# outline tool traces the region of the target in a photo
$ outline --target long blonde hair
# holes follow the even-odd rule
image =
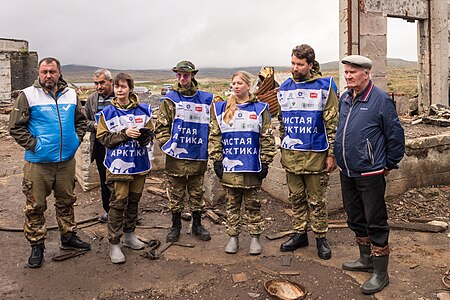
[[[230,121],[233,117],[237,109],[237,98],[234,94],[227,98],[226,110],[225,108],[225,110],[223,119],[225,123],[229,123]],[[251,76],[248,72],[242,70],[235,72],[232,76],[231,80],[232,80],[237,76],[239,76],[246,84],[251,85]]]

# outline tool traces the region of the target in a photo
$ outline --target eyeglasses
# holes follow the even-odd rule
[[[193,74],[189,73],[177,73],[176,75],[177,79],[184,78],[188,78]]]
[[[108,82],[103,80],[101,81],[96,82],[98,81],[94,81],[94,85],[96,86],[99,85],[104,85]]]

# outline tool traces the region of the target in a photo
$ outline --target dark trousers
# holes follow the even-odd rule
[[[386,182],[383,174],[373,176],[361,177],[349,177],[340,172],[341,187],[344,207],[347,215],[347,223],[349,227],[356,235],[356,237],[368,237],[373,245],[380,247],[384,247],[388,245],[389,231],[388,219],[386,206],[384,198]]]
[[[106,183],[106,168],[103,163],[105,156],[106,152],[105,147],[96,140],[95,141],[93,152],[94,159],[96,163],[98,171],[100,178],[101,196],[102,200],[102,205],[105,212],[109,212],[109,204],[110,200],[111,192]]]

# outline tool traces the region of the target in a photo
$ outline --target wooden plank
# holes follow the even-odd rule
[[[293,234],[296,232],[293,230],[287,230],[289,231],[284,231],[278,232],[271,234],[266,234],[266,238],[270,240],[274,240],[279,239],[291,234]]]
[[[440,226],[435,226],[430,224],[424,223],[420,223],[394,222],[390,222],[389,224],[391,228],[395,229],[406,230],[416,231],[423,232],[429,232],[436,233],[441,232],[446,230],[446,229]]]

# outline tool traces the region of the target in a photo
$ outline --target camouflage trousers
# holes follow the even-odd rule
[[[169,176],[169,191],[170,195],[169,202],[169,208],[172,213],[178,213],[183,211],[185,206],[186,190],[188,194],[188,200],[191,211],[201,211],[204,207],[204,201],[203,196],[205,191],[203,187],[204,174],[199,175],[177,176]]]
[[[132,181],[114,181],[109,183],[108,186],[111,190],[111,194],[108,217],[108,239],[111,244],[119,244],[123,233],[133,232],[135,231],[138,214],[138,205],[141,197],[145,182],[146,175],[134,175]]]
[[[328,175],[324,173],[322,174],[295,174],[290,172],[286,172],[289,191],[289,199],[291,203],[293,212],[292,221],[293,230],[300,233],[306,232],[308,223],[317,238],[325,237],[326,233],[328,230],[328,222],[327,201],[324,195],[328,181]]]
[[[261,203],[258,197],[259,192],[259,188],[233,188],[224,186],[226,193],[226,198],[227,202],[226,207],[227,214],[226,227],[226,231],[228,235],[233,236],[240,235],[242,223],[242,216],[241,209],[242,202],[244,202],[245,216],[248,231],[250,235],[260,235],[264,230],[264,223],[261,214]]]
[[[22,184],[22,188],[26,198],[26,204],[24,210],[25,215],[24,230],[25,236],[32,246],[45,242],[47,231],[45,224],[46,220],[44,214],[47,209],[47,198],[53,190],[55,201],[56,218],[60,232],[61,237],[67,237],[76,232],[76,226],[73,205],[76,201],[76,197],[73,191],[75,184],[75,158],[67,161],[58,163],[36,163],[26,162],[23,169],[24,173]]]

